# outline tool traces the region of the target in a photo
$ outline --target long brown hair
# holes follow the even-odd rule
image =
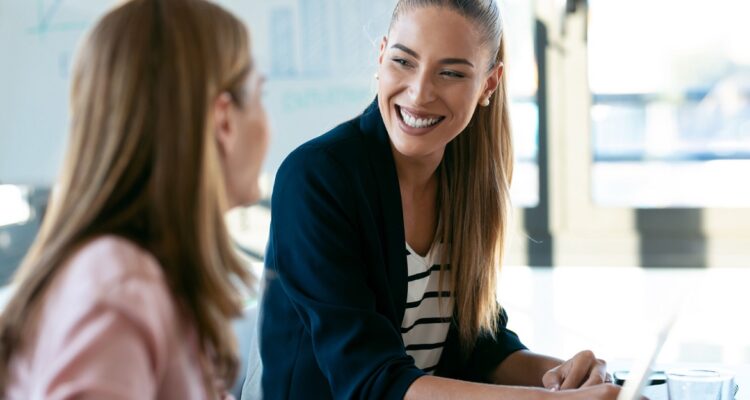
[[[39,310],[41,299],[65,261],[84,244],[100,235],[115,234],[130,240],[156,256],[183,318],[196,326],[203,353],[215,376],[231,384],[237,371],[236,343],[229,319],[240,314],[243,302],[236,281],[250,283],[252,278],[235,256],[223,219],[227,199],[210,112],[214,99],[226,90],[239,102],[242,85],[251,68],[248,32],[238,19],[218,6],[202,0],[132,0],[106,14],[91,31],[79,53],[72,84],[71,101],[72,122],[67,154],[57,188],[40,233],[15,278],[15,294],[0,318],[0,390],[7,386],[8,364],[13,352],[21,347],[32,315]],[[204,367],[207,386],[211,379]]]
[[[451,281],[461,342],[465,349],[471,349],[479,334],[493,334],[499,323],[500,306],[497,301],[497,287],[510,204],[509,191],[513,169],[513,151],[509,118],[506,79],[504,72],[495,94],[491,99],[489,107],[478,107],[465,130],[447,145],[444,157],[438,169],[439,179],[438,210],[440,221],[435,240],[446,244],[451,271]],[[496,0],[400,0],[394,10],[391,25],[405,11],[427,6],[444,7],[455,11],[476,24],[482,35],[483,44],[490,52],[489,70],[505,62],[505,41],[500,13]]]

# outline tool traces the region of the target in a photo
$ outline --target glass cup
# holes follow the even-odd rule
[[[730,400],[734,399],[734,395],[735,387],[732,374],[727,373],[714,370],[692,369],[676,369],[666,371],[668,395],[669,400]]]
[[[734,380],[734,374],[726,371],[719,371],[722,379],[722,388],[720,400],[734,400],[738,388]]]

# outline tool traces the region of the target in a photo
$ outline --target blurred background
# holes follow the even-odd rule
[[[742,369],[750,364],[750,326],[740,307],[750,303],[747,287],[750,282],[750,110],[750,2],[743,0],[501,0],[509,55],[506,71],[510,88],[516,159],[513,189],[514,216],[499,296],[511,315],[511,325],[533,349],[567,358],[582,348],[591,348],[617,365],[626,365],[673,309],[683,310],[660,360],[664,363],[714,363]],[[38,229],[64,153],[69,119],[67,104],[72,65],[79,42],[100,15],[117,2],[97,0],[0,0],[0,283],[6,284],[23,258]],[[377,47],[386,30],[395,0],[224,0],[219,2],[245,19],[252,33],[252,50],[268,80],[264,98],[274,132],[262,184],[269,195],[277,166],[293,148],[361,112],[374,99]],[[260,270],[268,234],[270,202],[267,198],[258,205],[232,212],[227,219],[239,250]]]

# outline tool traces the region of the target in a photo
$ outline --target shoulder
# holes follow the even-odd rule
[[[350,177],[360,178],[369,173],[374,163],[379,165],[384,154],[390,154],[390,146],[386,131],[381,118],[376,99],[358,116],[337,126],[323,134],[302,144],[289,154],[281,165],[277,173],[276,182],[283,182],[291,176],[299,178],[301,172],[303,177],[314,177],[325,179],[331,175],[339,177],[342,172],[348,173]]]
[[[282,163],[277,172],[274,184],[274,198],[280,192],[285,192],[287,188],[297,192],[307,187],[323,188],[327,191],[347,190],[353,181],[359,181],[358,176],[369,170],[369,163],[367,138],[360,128],[360,116],[339,125],[326,133],[307,142],[298,147],[288,155]]]
[[[324,134],[308,141],[298,147],[287,156],[279,169],[280,177],[286,171],[290,169],[295,169],[301,166],[321,165],[332,165],[346,162],[348,154],[362,152],[364,137],[359,127],[358,118],[342,123]]]
[[[28,349],[15,354],[19,373],[26,374],[33,390],[44,390],[46,394],[63,392],[74,386],[83,393],[109,393],[124,398],[141,398],[152,397],[159,383],[182,357],[186,336],[174,302],[157,261],[148,252],[125,239],[114,236],[101,236],[86,242],[73,252],[61,266],[45,294],[36,320],[28,334]],[[136,380],[140,384],[131,386]]]
[[[157,260],[147,251],[126,239],[111,235],[98,237],[85,243],[72,254],[62,268],[62,279],[66,281],[71,280],[77,282],[78,286],[104,294],[125,282],[141,282],[145,284],[166,288],[166,284],[162,270]]]
[[[84,244],[72,254],[61,268],[60,274],[55,280],[46,297],[45,305],[62,310],[60,316],[73,321],[92,312],[96,309],[106,309],[116,312],[147,331],[166,330],[177,323],[175,304],[158,261],[147,251],[121,237],[108,235],[96,238]]]

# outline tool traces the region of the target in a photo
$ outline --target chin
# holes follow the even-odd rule
[[[406,157],[415,158],[420,158],[427,157],[435,153],[438,149],[434,143],[415,143],[407,137],[406,141],[402,140],[394,141],[392,139],[393,148],[400,154]]]
[[[228,193],[228,209],[230,210],[237,207],[247,207],[253,205],[258,202],[261,198],[261,191],[259,185],[255,184],[254,188],[251,189],[244,192],[236,193]]]
[[[417,158],[424,155],[425,152],[418,146],[414,146],[394,145],[396,151],[403,156],[413,158]]]
[[[261,192],[259,187],[256,187],[256,188],[253,192],[249,194],[243,199],[245,201],[242,201],[241,206],[247,207],[256,204],[261,198]]]

